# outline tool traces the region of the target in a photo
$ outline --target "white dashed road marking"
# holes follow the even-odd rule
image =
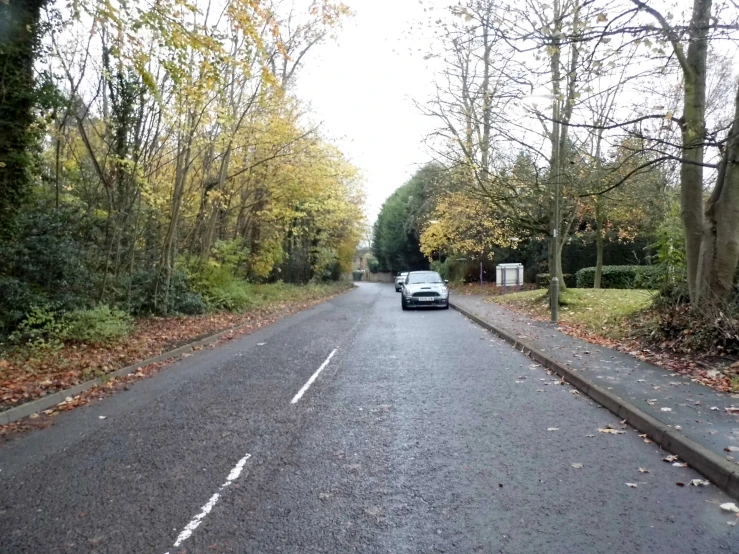
[[[303,395],[313,383],[321,372],[327,366],[334,355],[338,351],[335,348],[329,355],[327,359],[323,363],[309,379],[292,399],[290,404],[296,404],[300,399]]]
[[[239,460],[235,467],[230,471],[226,481],[220,486],[219,491],[215,493],[201,509],[201,511],[189,522],[178,536],[173,546],[177,548],[192,535],[193,531],[198,527],[203,520],[211,511],[218,501],[223,490],[239,477],[243,470],[245,464],[252,454],[246,454],[243,458]]]

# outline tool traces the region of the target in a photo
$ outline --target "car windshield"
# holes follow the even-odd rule
[[[435,272],[425,272],[421,273],[410,273],[407,280],[408,284],[440,283],[443,282],[439,274]]]

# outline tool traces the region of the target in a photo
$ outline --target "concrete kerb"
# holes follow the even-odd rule
[[[68,397],[73,397],[92,388],[103,384],[113,377],[121,377],[132,374],[141,368],[155,363],[169,360],[190,352],[195,348],[213,343],[229,333],[236,332],[248,326],[249,322],[243,322],[212,335],[184,345],[151,358],[143,360],[119,369],[106,375],[74,386],[68,389],[56,392],[33,401],[28,402],[16,407],[0,412],[0,425],[5,425],[57,405]]]
[[[582,375],[557,362],[532,346],[450,301],[450,306],[475,323],[492,332],[548,369],[559,375],[566,381],[591,398],[646,435],[657,444],[666,450],[680,457],[685,462],[735,499],[739,499],[739,470],[736,466],[700,444],[641,410],[631,403],[590,381]]]

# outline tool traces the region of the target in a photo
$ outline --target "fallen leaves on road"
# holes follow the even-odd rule
[[[709,486],[710,482],[706,480],[696,479],[694,479],[690,481],[690,485],[693,486]]]
[[[688,464],[687,463],[675,462],[671,464],[674,467],[678,467],[683,468],[688,466]]]
[[[671,412],[672,410],[671,408],[667,407],[663,407],[659,409],[663,412]]]
[[[733,503],[724,503],[719,506],[721,510],[733,513],[739,513],[739,508]]]
[[[575,463],[571,464],[571,466],[576,469],[581,469],[583,468],[583,464],[581,463]]]
[[[673,462],[679,459],[677,455],[669,455],[664,458],[663,457],[663,461],[672,463]]]
[[[639,486],[635,483],[628,483],[627,481],[626,485],[631,488],[636,488]]]
[[[639,469],[640,474],[641,473],[649,473],[649,470],[641,467]]]
[[[724,448],[724,451],[731,452],[739,452],[739,447],[733,446],[729,446]]]
[[[625,431],[621,430],[614,429],[608,428],[600,428],[597,430],[601,433],[610,434],[625,434]]]
[[[547,428],[547,431],[559,431],[559,428],[553,427],[549,427],[551,428]]]

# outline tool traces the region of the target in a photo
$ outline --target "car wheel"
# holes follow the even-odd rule
[[[401,307],[403,311],[408,310],[408,306],[406,304],[405,298],[403,297],[401,297]]]

